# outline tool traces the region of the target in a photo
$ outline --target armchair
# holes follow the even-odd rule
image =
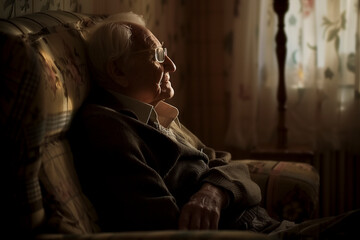
[[[2,148],[2,162],[4,171],[2,184],[6,195],[3,199],[6,219],[6,229],[12,234],[19,234],[23,236],[31,236],[37,239],[200,239],[269,239],[265,234],[242,231],[163,231],[108,233],[101,232],[96,223],[96,211],[82,191],[73,164],[73,158],[68,140],[67,131],[74,115],[90,92],[91,86],[84,43],[88,27],[103,20],[104,16],[90,16],[77,13],[61,11],[46,11],[27,15],[7,20],[1,19],[0,26],[1,57],[0,104],[0,140]],[[262,204],[274,218],[300,221],[311,218],[316,214],[319,190],[319,175],[310,164],[279,161],[251,160],[239,160],[247,163],[253,179],[261,187],[263,196]]]

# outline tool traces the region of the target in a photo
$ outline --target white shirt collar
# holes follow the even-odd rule
[[[113,91],[109,90],[110,93],[116,97],[119,102],[121,102],[125,109],[133,111],[138,118],[138,120],[146,124],[151,120],[156,122],[162,125],[163,127],[168,128],[171,123],[178,117],[179,113],[177,108],[161,100],[154,108],[152,105],[139,101],[135,99]]]

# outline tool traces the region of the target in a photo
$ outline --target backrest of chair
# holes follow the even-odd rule
[[[62,11],[49,11],[22,16],[8,20],[0,19],[1,64],[0,79],[0,144],[3,149],[1,158],[3,166],[6,172],[3,176],[4,191],[8,194],[4,197],[5,202],[2,206],[7,209],[8,231],[23,231],[32,232],[36,229],[46,226],[58,232],[72,232],[81,233],[98,231],[97,227],[94,223],[96,216],[91,205],[81,191],[73,165],[72,153],[66,137],[72,118],[87,96],[91,87],[84,41],[84,35],[88,27],[103,19],[99,17],[92,17],[80,14]]]

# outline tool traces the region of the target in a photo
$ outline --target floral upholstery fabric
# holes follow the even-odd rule
[[[35,126],[43,123],[44,110],[35,105],[36,102],[43,102],[43,96],[37,93],[41,87],[40,75],[41,71],[41,65],[36,59],[36,54],[29,46],[20,39],[10,36],[9,37],[1,35],[0,40],[2,48],[1,61],[0,104],[1,108],[0,115],[0,141],[2,149],[2,167],[4,170],[3,178],[1,182],[3,191],[6,193],[3,199],[4,202],[5,216],[9,225],[4,228],[10,231],[18,231],[17,225],[20,229],[27,228],[31,228],[41,224],[44,214],[38,177],[38,172],[41,165],[39,160],[42,132],[33,131],[29,125]],[[34,59],[32,62],[28,59]]]
[[[91,205],[81,191],[73,165],[71,152],[66,136],[72,118],[87,96],[90,89],[89,72],[87,68],[86,55],[83,36],[86,32],[86,27],[97,20],[81,15],[75,15],[64,12],[50,12],[46,14],[35,14],[23,19],[16,19],[2,22],[1,45],[2,49],[1,62],[1,96],[0,100],[1,108],[1,143],[6,151],[6,161],[5,167],[9,170],[7,179],[15,184],[9,187],[10,196],[6,201],[10,209],[16,209],[16,214],[10,213],[11,223],[19,227],[13,230],[31,231],[39,227],[46,227],[48,231],[79,233],[99,231],[94,222],[96,215]],[[50,26],[38,26],[42,23],[51,22]]]
[[[81,190],[73,164],[73,158],[66,134],[72,119],[90,91],[91,84],[84,43],[83,43],[88,27],[101,21],[102,17],[93,17],[61,11],[50,11],[28,15],[24,18],[12,19],[0,22],[1,71],[0,86],[0,143],[3,149],[2,166],[6,170],[3,175],[2,188],[7,194],[3,197],[7,230],[12,233],[32,233],[55,232],[64,234],[39,234],[39,239],[162,239],[269,239],[265,235],[238,231],[189,232],[173,231],[137,233],[96,233],[100,230],[95,223],[97,215],[93,207]],[[317,202],[318,192],[318,176],[309,165],[282,162],[243,160],[248,162],[253,179],[260,185],[263,195],[263,204],[269,211],[271,215],[277,218],[289,218],[293,220],[311,217]]]
[[[269,215],[278,220],[288,220],[296,222],[301,222],[316,217],[317,213],[319,199],[319,183],[320,181],[318,172],[311,164],[303,163],[280,161],[248,160],[243,160],[249,167],[252,179],[260,186],[262,193],[262,206],[268,210]]]

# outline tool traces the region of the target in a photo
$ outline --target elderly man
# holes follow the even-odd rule
[[[217,151],[207,147],[194,135],[179,122],[177,109],[163,101],[174,96],[169,74],[176,70],[176,66],[167,54],[167,49],[146,27],[141,17],[132,13],[124,13],[112,16],[94,28],[88,39],[88,48],[96,87],[88,102],[81,111],[74,127],[77,138],[73,145],[76,156],[76,167],[85,192],[94,205],[99,215],[99,224],[102,229],[112,231],[125,230],[174,229],[206,229],[231,228],[238,223],[252,229],[252,223],[242,223],[238,218],[246,209],[249,214],[255,211],[267,220],[260,227],[257,223],[254,227],[259,231],[275,223],[266,213],[257,207],[261,199],[260,189],[250,178],[246,165],[238,162],[228,163],[231,157],[229,153]]]
[[[75,120],[72,130],[73,137],[72,145],[75,156],[75,163],[81,184],[85,193],[93,204],[99,216],[99,225],[103,231],[157,230],[162,229],[229,229],[248,230],[266,233],[273,233],[289,228],[290,232],[282,231],[282,235],[291,237],[293,233],[312,234],[322,228],[312,222],[298,225],[285,221],[280,223],[269,217],[266,211],[258,206],[261,199],[260,189],[250,178],[247,166],[238,161],[231,161],[230,153],[217,151],[204,145],[198,138],[179,122],[177,109],[163,101],[173,97],[174,93],[169,76],[177,67],[167,54],[167,49],[145,26],[143,19],[132,12],[114,15],[97,25],[88,36],[88,51],[94,78],[93,92]],[[338,222],[337,217],[321,221],[322,225]],[[311,230],[303,232],[302,228]]]

